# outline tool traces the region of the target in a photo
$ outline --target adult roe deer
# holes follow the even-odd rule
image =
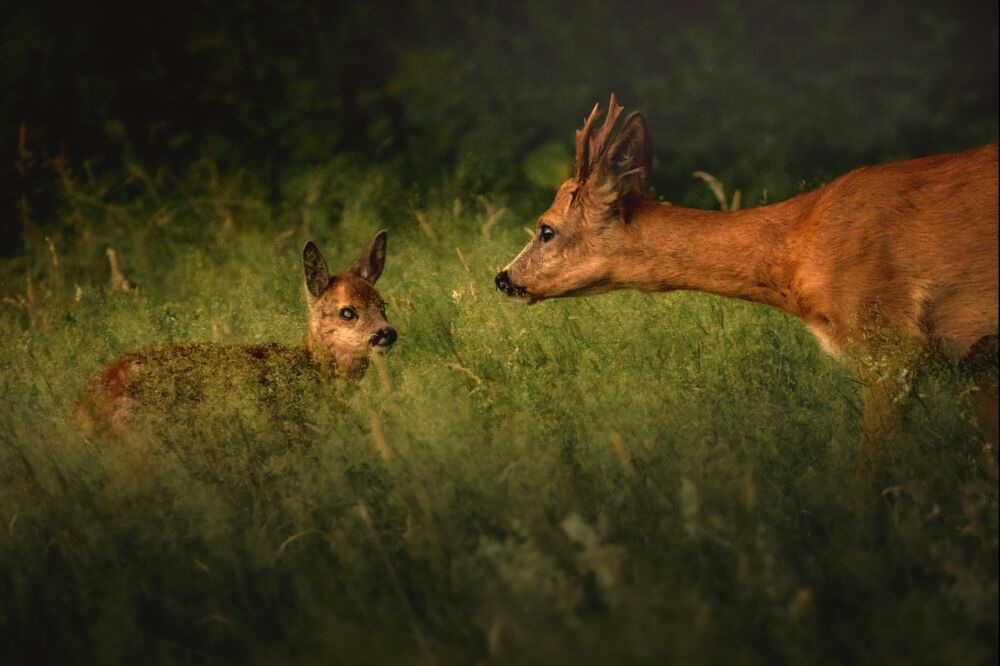
[[[936,347],[957,361],[979,355],[995,369],[998,320],[998,144],[965,151],[857,169],[817,189],[776,204],[731,213],[688,209],[642,196],[650,165],[650,147],[643,115],[630,113],[613,142],[610,135],[622,110],[612,95],[605,121],[597,130],[598,104],[576,134],[576,173],[560,187],[550,208],[539,218],[535,237],[494,279],[498,290],[531,303],[549,298],[591,294],[626,288],[648,291],[695,290],[767,304],[802,319],[828,353],[854,358],[861,376],[864,420],[860,464],[863,471],[874,472],[885,458],[884,443],[904,414],[900,398],[927,351]],[[996,388],[982,380],[979,425],[984,435],[996,442]]]
[[[309,327],[304,345],[295,347],[273,343],[257,345],[176,344],[127,353],[106,366],[91,379],[76,406],[75,417],[88,429],[106,429],[120,432],[126,428],[136,408],[163,398],[163,390],[157,385],[166,379],[172,396],[183,395],[190,399],[201,394],[201,384],[222,381],[236,370],[247,371],[262,383],[270,382],[283,369],[310,367],[326,374],[357,377],[364,373],[371,354],[389,350],[398,336],[385,317],[385,303],[374,287],[384,268],[387,232],[382,230],[347,270],[331,276],[326,262],[316,245],[310,240],[302,250],[309,314]]]

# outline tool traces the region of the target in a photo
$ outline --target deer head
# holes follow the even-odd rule
[[[576,165],[574,175],[560,187],[551,206],[539,219],[533,239],[495,278],[496,287],[509,296],[525,298],[529,303],[548,298],[596,293],[613,289],[615,285],[614,266],[621,261],[616,255],[628,230],[628,223],[634,208],[640,200],[650,166],[650,152],[645,121],[639,113],[629,114],[615,138],[611,140],[615,124],[622,110],[612,94],[607,114],[600,128],[595,128],[601,110],[597,104],[576,134]]]
[[[303,261],[309,311],[309,334],[307,345],[311,353],[322,361],[332,362],[340,373],[353,377],[361,375],[366,368],[370,354],[388,350],[396,340],[396,332],[389,324],[385,316],[385,303],[373,286],[384,269],[387,231],[379,231],[372,241],[346,271],[331,276],[325,260],[316,245],[310,241],[303,248]]]

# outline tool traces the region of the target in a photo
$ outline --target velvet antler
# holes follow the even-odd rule
[[[609,137],[618,118],[624,108],[617,103],[613,92],[610,98],[608,111],[603,124],[595,133],[593,128],[600,113],[599,103],[595,104],[594,108],[586,119],[582,128],[576,132],[576,178],[579,183],[584,182],[596,163],[603,153]]]
[[[591,112],[584,122],[582,128],[576,131],[576,147],[575,154],[576,168],[576,179],[582,183],[589,172],[589,137],[593,130],[593,126],[599,114],[599,102],[594,105]]]

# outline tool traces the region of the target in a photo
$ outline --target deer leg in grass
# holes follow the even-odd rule
[[[926,368],[932,351],[918,339],[898,339],[890,345],[884,342],[873,346],[880,352],[863,356],[856,366],[861,388],[863,415],[861,448],[859,458],[859,470],[864,477],[874,479],[888,471],[894,461],[896,452],[893,447],[894,437],[903,428],[910,413],[912,390]],[[997,336],[986,336],[970,349],[959,364],[959,369],[970,381],[973,389],[971,402],[972,424],[979,432],[985,443],[994,445],[998,442]]]
[[[975,390],[972,407],[974,423],[987,444],[997,445],[1000,438],[998,422],[1000,418],[1000,404],[998,404],[998,386],[997,382],[998,362],[998,337],[994,335],[984,337],[972,347],[960,363],[960,369],[970,375]]]
[[[895,439],[909,416],[911,391],[925,366],[925,349],[915,343],[910,344],[903,342],[889,352],[877,356],[868,355],[859,362],[857,371],[862,399],[862,429],[858,465],[859,474],[865,479],[874,480],[887,473],[895,461],[897,451],[894,447]]]
[[[996,382],[988,377],[977,380],[978,392],[974,407],[974,423],[987,443],[996,446],[1000,437],[1000,405],[998,405],[998,392]]]

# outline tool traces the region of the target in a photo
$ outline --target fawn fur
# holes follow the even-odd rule
[[[88,430],[124,431],[134,416],[136,409],[144,406],[155,408],[157,399],[198,399],[205,383],[235,374],[248,375],[263,384],[277,380],[283,370],[298,368],[314,369],[324,374],[356,378],[364,373],[371,354],[385,351],[395,342],[396,334],[385,317],[385,303],[374,286],[384,268],[387,234],[382,230],[347,270],[332,276],[319,249],[311,241],[303,248],[303,263],[309,313],[308,331],[304,345],[297,347],[271,343],[259,345],[223,345],[203,343],[174,344],[133,351],[118,358],[102,369],[89,381],[75,408],[76,419]],[[165,376],[169,377],[167,396],[158,384]]]

